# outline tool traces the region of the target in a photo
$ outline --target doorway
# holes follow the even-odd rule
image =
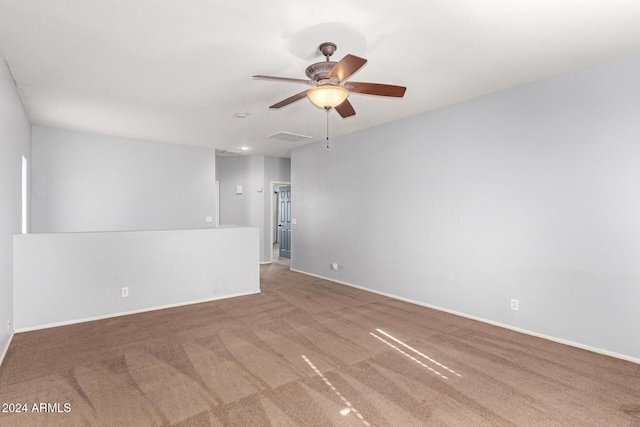
[[[289,262],[291,255],[291,183],[282,181],[271,181],[270,216],[270,238],[271,243],[270,247],[271,251],[270,258],[271,262]]]
[[[279,245],[279,256],[290,259],[291,257],[291,186],[281,186],[279,189],[279,234],[280,238]]]

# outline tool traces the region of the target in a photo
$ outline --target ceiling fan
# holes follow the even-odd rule
[[[319,45],[319,50],[325,56],[326,61],[315,63],[306,68],[305,72],[309,79],[301,79],[260,75],[253,75],[257,79],[272,80],[306,84],[313,87],[283,100],[269,107],[273,109],[279,109],[303,98],[307,97],[316,105],[327,110],[334,108],[344,118],[355,115],[355,110],[347,98],[350,93],[356,93],[392,97],[403,97],[407,87],[386,84],[344,81],[367,63],[366,59],[349,54],[338,62],[330,61],[331,57],[337,48],[336,43],[326,42]]]

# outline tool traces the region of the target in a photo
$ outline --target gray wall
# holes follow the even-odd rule
[[[228,228],[224,229],[192,230],[139,231],[130,232],[29,234],[15,237],[15,325],[17,331],[46,327],[147,310],[260,292],[258,254],[258,228]],[[121,287],[129,287],[129,297],[121,297]]]
[[[328,154],[323,142],[304,146],[292,152],[292,182],[295,195],[292,268],[595,349],[600,349],[640,361],[640,341],[637,330],[640,323],[640,77],[640,53],[590,68],[544,80],[333,140]],[[519,299],[520,311],[510,311],[510,298]],[[339,271],[330,271],[332,261],[340,264]]]
[[[8,322],[13,322],[13,235],[21,232],[22,202],[21,190],[22,186],[22,156],[30,159],[30,141],[31,125],[18,95],[16,87],[4,59],[0,54],[0,364],[8,346],[13,330],[13,326],[8,327]]]
[[[218,157],[216,161],[217,178],[220,184],[220,225],[234,225],[260,227],[260,262],[265,263],[270,262],[270,201],[271,193],[270,189],[271,181],[290,181],[291,159],[266,156],[232,156],[228,157]],[[243,185],[243,193],[239,195],[235,193],[237,185]]]
[[[232,157],[218,157],[216,161],[217,169],[217,176],[220,184],[220,225],[235,225],[260,227],[263,215],[262,206],[263,193],[257,191],[263,187],[264,165],[263,156],[237,156]],[[236,185],[242,185],[242,194],[236,194]]]
[[[214,224],[205,222],[206,217],[214,215],[215,151],[211,149],[38,127],[33,127],[32,144],[33,165],[32,170],[32,231],[38,233],[96,231],[188,229],[211,228]]]

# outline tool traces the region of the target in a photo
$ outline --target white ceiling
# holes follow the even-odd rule
[[[350,53],[370,60],[351,80],[407,86],[405,98],[395,99],[353,94],[349,97],[357,115],[346,119],[331,111],[330,132],[334,137],[625,55],[640,50],[640,0],[409,0],[350,0],[315,2],[286,0],[257,1],[163,0],[0,0],[0,47],[12,73],[26,109],[34,125],[233,150],[246,145],[249,153],[288,157],[291,147],[325,138],[326,114],[305,99],[278,110],[268,110],[268,106],[308,88],[304,85],[251,79],[255,73],[304,79],[307,65],[324,60],[316,46],[330,40],[339,46],[332,61]],[[312,136],[308,141],[298,142],[265,138],[280,131]],[[235,118],[236,113],[246,113],[246,118]]]

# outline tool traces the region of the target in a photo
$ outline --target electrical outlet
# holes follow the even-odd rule
[[[121,297],[128,297],[129,295],[129,288],[127,287],[122,287],[121,290]]]
[[[516,299],[511,299],[511,310],[514,311],[518,311],[519,309],[519,301]]]
[[[337,271],[338,269],[338,264],[336,263],[332,263],[331,266],[331,270]]]

